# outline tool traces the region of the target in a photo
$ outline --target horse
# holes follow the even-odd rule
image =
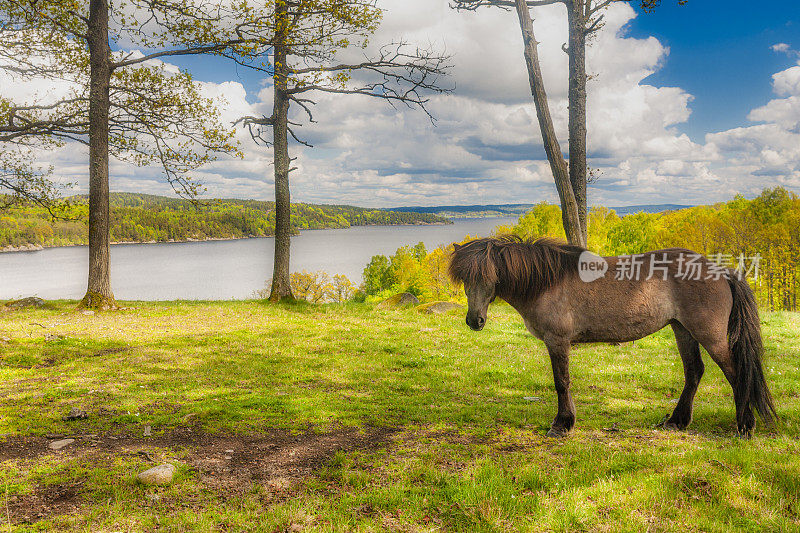
[[[685,384],[676,407],[662,427],[671,430],[684,430],[691,424],[694,397],[705,368],[699,347],[703,346],[713,360],[722,370],[734,393],[737,428],[740,435],[750,437],[755,425],[754,409],[770,427],[778,416],[765,379],[762,364],[763,349],[757,305],[752,291],[739,272],[716,264],[687,249],[673,248],[617,257],[600,257],[581,247],[546,238],[533,241],[508,235],[473,240],[461,245],[456,244],[450,258],[449,275],[454,282],[463,283],[468,302],[466,324],[477,332],[485,327],[488,305],[498,297],[510,304],[522,317],[527,330],[545,344],[550,358],[559,407],[547,435],[553,437],[565,437],[575,425],[575,407],[570,389],[569,354],[572,343],[618,343],[637,340],[670,325],[673,330],[684,369]]]

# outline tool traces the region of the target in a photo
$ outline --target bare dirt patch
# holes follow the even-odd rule
[[[99,465],[108,464],[115,458],[123,456],[142,460],[153,465],[169,461],[187,465],[202,484],[217,494],[223,501],[249,490],[255,485],[263,486],[266,501],[279,501],[289,497],[305,480],[326,463],[339,451],[372,450],[386,445],[395,431],[390,428],[339,428],[325,432],[310,431],[294,434],[280,429],[256,434],[215,434],[192,428],[176,428],[152,437],[124,434],[70,435],[50,435],[46,437],[22,437],[12,436],[0,441],[0,462],[16,461],[18,466],[49,456]],[[12,523],[23,523],[75,512],[84,504],[83,483],[38,486],[31,494],[8,496]],[[76,441],[59,451],[50,450],[47,444],[56,438],[72,438]]]
[[[92,357],[98,357],[108,355],[119,354],[131,351],[131,346],[122,346],[120,347],[114,347],[102,349],[93,353],[88,356]]]
[[[16,495],[9,495],[7,503],[12,524],[29,523],[50,517],[73,513],[79,509],[82,503],[82,495],[83,481],[68,482],[45,486],[39,486],[32,494]]]

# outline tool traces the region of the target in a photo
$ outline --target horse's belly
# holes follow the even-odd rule
[[[613,329],[590,329],[579,332],[575,337],[574,342],[584,343],[599,342],[626,342],[638,340],[654,333],[658,331],[668,324],[668,320],[644,325],[640,324],[633,327],[619,326]]]
[[[643,312],[633,314],[615,313],[610,310],[594,320],[587,320],[580,324],[576,324],[575,342],[626,342],[640,339],[658,331],[667,325],[673,318],[669,310],[656,307]]]

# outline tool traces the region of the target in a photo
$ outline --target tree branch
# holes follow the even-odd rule
[[[504,9],[510,9],[516,6],[515,2],[510,0],[451,0],[450,6],[456,10],[467,11],[474,11],[482,7],[500,7]],[[566,4],[568,0],[528,0],[526,3],[529,8],[540,7],[557,4]]]

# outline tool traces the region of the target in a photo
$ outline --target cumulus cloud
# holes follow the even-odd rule
[[[706,141],[709,151],[720,153],[721,165],[729,177],[728,182],[731,189],[748,194],[755,194],[765,186],[779,185],[795,189],[800,188],[800,63],[772,76],[773,88],[776,98],[750,112],[747,118],[756,124],[707,135]]]

